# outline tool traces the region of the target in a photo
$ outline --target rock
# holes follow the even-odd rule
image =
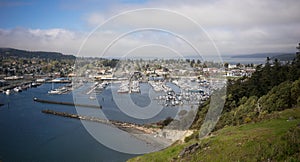
[[[293,116],[290,116],[287,121],[291,121],[295,119]]]
[[[242,146],[242,143],[240,142],[235,145],[237,146]]]
[[[192,153],[193,153],[201,146],[197,143],[191,145],[187,147],[186,147],[182,150],[178,156],[180,158]]]

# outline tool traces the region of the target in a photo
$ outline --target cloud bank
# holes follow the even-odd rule
[[[162,8],[177,12],[191,18],[201,25],[210,36],[222,54],[237,54],[267,52],[292,52],[296,51],[295,47],[300,40],[300,9],[299,11],[300,1],[296,0],[278,1],[268,0],[264,1],[256,0],[247,0],[243,1],[231,0],[199,1],[188,1],[183,3],[182,1],[167,1],[169,0],[157,1],[155,0],[150,2],[146,1],[141,3],[132,3],[106,2],[107,5],[105,9],[98,10],[92,7],[86,9],[91,11],[81,16],[87,27],[85,31],[78,31],[60,28],[54,29],[30,29],[24,28],[0,29],[0,46],[32,50],[36,50],[57,51],[70,54],[76,54],[84,41],[92,30],[112,16],[127,10],[143,8]],[[160,13],[142,12],[139,15],[129,14],[114,24],[102,29],[100,33],[97,33],[97,37],[93,37],[89,42],[92,46],[83,48],[86,50],[86,56],[99,56],[100,50],[117,36],[131,29],[148,26],[150,26],[154,23],[159,24],[161,27],[172,26],[172,30],[180,35],[186,35],[190,38],[201,41],[202,36],[196,36],[199,32],[199,28],[191,27],[186,20],[170,16],[162,16]],[[177,38],[161,32],[151,32],[147,31],[133,34],[123,38],[110,51],[112,55],[117,55],[128,51],[139,46],[162,43],[161,44],[188,54],[194,52]],[[141,50],[139,52],[145,55],[149,55],[149,50]],[[160,51],[158,47],[154,49]],[[154,55],[159,55],[156,51]],[[80,5],[81,1],[76,4]],[[68,4],[63,5],[68,7]],[[203,48],[204,52],[207,49]]]

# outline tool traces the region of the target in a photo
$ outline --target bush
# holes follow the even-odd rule
[[[287,81],[280,84],[280,85],[275,87],[265,95],[261,97],[260,101],[261,107],[262,105],[262,110],[265,110],[269,112],[284,110],[284,109],[292,107],[291,106],[291,91],[292,85],[290,81]]]
[[[244,123],[250,123],[252,121],[250,117],[246,117],[244,120]]]
[[[193,132],[190,136],[185,137],[184,141],[187,142],[188,142],[193,139],[199,139],[199,131],[197,131]]]
[[[291,101],[293,105],[300,105],[300,101],[299,103],[300,99],[299,97],[300,91],[300,79],[296,80],[298,81],[293,82],[291,89]]]

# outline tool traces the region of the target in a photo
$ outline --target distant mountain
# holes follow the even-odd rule
[[[273,60],[277,59],[281,61],[292,61],[296,56],[296,54],[280,54],[282,55],[278,55],[271,57],[271,60]]]
[[[266,58],[268,57],[273,58],[277,56],[290,55],[294,53],[256,53],[255,54],[251,54],[239,55],[230,56],[233,58]]]
[[[58,60],[65,59],[76,59],[76,57],[72,55],[65,55],[61,53],[55,52],[36,51],[29,51],[16,49],[10,48],[0,48],[0,57],[11,57],[28,58],[32,58],[49,59],[54,59]]]

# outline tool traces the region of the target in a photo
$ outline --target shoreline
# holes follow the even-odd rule
[[[73,114],[65,112],[60,112],[47,109],[49,110],[42,110],[42,113],[53,115],[70,118],[95,122],[111,126],[114,126],[128,133],[135,138],[136,138],[144,142],[148,145],[151,145],[160,150],[169,146],[173,143],[177,141],[184,141],[184,138],[189,135],[193,133],[193,130],[174,130],[170,129],[150,128],[146,126],[148,125],[143,125],[131,123],[112,120],[107,120],[96,117]]]
[[[143,133],[147,134],[151,134],[155,132],[156,132],[154,128],[146,128],[145,126],[137,124],[125,122],[118,121],[112,120],[107,120],[96,117],[87,116],[75,114],[73,114],[65,112],[60,112],[52,110],[46,109],[48,110],[43,110],[40,112],[47,114],[59,116],[64,117],[77,119],[89,121],[96,122],[103,124],[109,125],[113,125],[125,131],[130,133],[143,134]]]

